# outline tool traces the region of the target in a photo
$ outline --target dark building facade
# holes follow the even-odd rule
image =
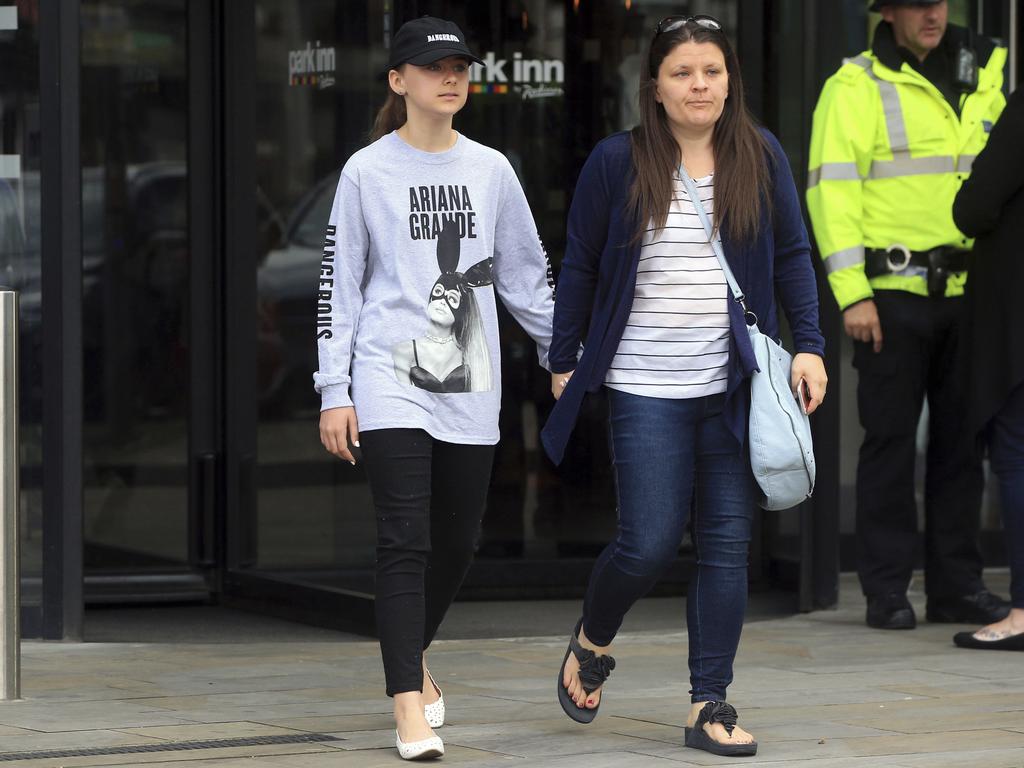
[[[845,57],[866,48],[871,22],[866,0],[482,0],[470,3],[387,0],[0,0],[0,281],[20,290],[23,624],[26,636],[80,638],[84,605],[108,602],[215,600],[335,626],[367,629],[372,617],[373,516],[364,471],[328,457],[317,438],[315,291],[324,228],[340,166],[365,139],[386,87],[380,76],[392,32],[404,21],[425,13],[455,19],[489,66],[474,73],[469,106],[456,117],[456,129],[505,153],[522,181],[556,273],[565,246],[564,221],[579,169],[597,140],[636,121],[635,89],[643,52],[657,22],[667,15],[705,13],[719,18],[738,47],[751,107],[780,138],[801,184],[805,174],[810,117],[821,84]],[[531,340],[504,317],[502,433],[478,558],[465,587],[467,597],[555,596],[581,592],[593,558],[615,530],[615,511],[601,400],[590,399],[563,467],[554,468],[541,453],[537,436],[551,406],[547,375],[536,366]],[[829,343],[830,400],[815,419],[819,474],[815,498],[795,511],[758,516],[751,579],[791,587],[802,610],[834,603],[839,567],[849,567],[853,477],[859,440],[849,355],[837,312],[823,279],[823,324]],[[1008,85],[1020,75],[1021,13],[1015,0],[953,0],[951,16],[1011,45]],[[688,544],[685,540],[664,588],[675,589],[687,578]],[[986,501],[985,525],[995,536],[996,504]]]

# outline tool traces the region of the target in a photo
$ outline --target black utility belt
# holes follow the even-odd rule
[[[947,277],[952,273],[967,271],[969,251],[946,246],[942,246],[925,251],[912,251],[900,244],[895,244],[886,249],[865,249],[865,275],[870,278],[887,275],[899,275],[911,266],[927,269],[927,281],[929,296],[941,296],[945,294]]]

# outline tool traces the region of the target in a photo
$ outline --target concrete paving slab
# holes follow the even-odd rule
[[[375,730],[384,730],[394,727],[393,719],[390,706],[381,705],[381,712],[352,715],[303,717],[277,719],[269,717],[263,724],[301,731],[324,733]]]
[[[409,765],[398,757],[392,742],[387,748],[372,749],[356,752],[348,752],[342,755],[323,754],[289,758],[281,761],[280,766],[290,768],[395,768],[402,765]],[[439,768],[452,764],[463,766],[487,766],[491,767],[507,765],[517,767],[523,763],[520,759],[498,755],[475,749],[446,744],[446,751],[443,759],[439,761],[418,763],[413,765],[435,765]],[[200,768],[194,766],[180,768]]]
[[[281,755],[273,758],[267,757],[252,756],[230,759],[209,759],[176,761],[164,762],[160,763],[161,768],[289,768],[309,765],[311,761],[315,760],[321,755],[315,754]],[[336,766],[338,757],[333,755],[323,754],[325,761],[333,761]],[[330,762],[322,762],[321,765],[330,765]]]
[[[953,731],[964,731],[997,729],[1024,730],[1024,710],[998,712],[969,710],[963,707],[952,707],[941,715],[934,712],[915,712],[903,715],[858,720],[858,724],[883,731],[903,733],[943,733]]]
[[[633,768],[685,768],[694,764],[675,761],[665,758],[624,751],[596,755],[590,754],[560,757],[522,758],[506,758],[500,761],[497,757],[485,762],[467,764],[465,768],[488,768],[506,765],[516,768],[523,766],[530,768],[619,768],[624,765]]]
[[[198,707],[164,711],[170,713],[176,713],[181,717],[177,722],[196,722],[219,723],[239,721],[260,721],[273,717],[295,718],[300,717],[359,714],[381,707],[378,701],[356,699],[348,701],[310,702],[215,708]]]
[[[49,733],[36,731],[18,735],[0,737],[0,753],[37,751],[44,750],[80,749],[102,747],[136,746],[159,743],[159,740],[140,734],[130,734],[112,730],[92,729]]]
[[[0,745],[3,744],[6,737],[30,735],[37,732],[29,729],[0,725]],[[19,702],[16,702],[11,705],[16,707]]]
[[[900,765],[909,768],[928,768],[938,765],[961,768],[1020,768],[1024,763],[1024,754],[1017,748],[1009,749],[982,749],[966,751],[933,753],[927,755],[901,756],[899,760]]]
[[[159,764],[165,768],[171,761],[197,768],[205,768],[204,760],[225,760],[232,757],[248,760],[247,765],[252,765],[252,756],[272,757],[276,755],[283,755],[292,758],[305,758],[310,755],[323,754],[330,755],[337,766],[339,758],[340,751],[319,745],[266,745],[258,747],[244,747],[223,749],[191,750],[176,753],[168,752],[136,753],[113,755],[99,755],[83,757],[70,757],[48,758],[19,761],[11,764],[17,768],[94,768],[98,766],[135,766],[151,764]],[[187,754],[188,760],[175,760],[176,755],[185,758]]]
[[[927,625],[906,633],[879,632],[863,626],[863,600],[846,580],[838,610],[757,621],[746,625],[729,698],[740,710],[742,724],[757,736],[761,749],[755,758],[730,761],[682,746],[682,725],[689,706],[686,634],[681,610],[670,620],[630,623],[612,649],[619,661],[596,723],[581,727],[564,716],[555,699],[555,680],[566,642],[565,634],[500,638],[487,628],[486,612],[474,606],[474,639],[443,639],[431,646],[428,663],[445,693],[449,723],[439,732],[447,744],[445,763],[473,766],[540,766],[544,768],[753,765],[786,768],[940,768],[959,766],[1024,767],[1024,668],[1020,654],[969,653],[950,646],[955,625]],[[25,702],[0,703],[0,754],[17,749],[72,748],[282,734],[331,734],[345,741],[13,762],[19,767],[161,765],[165,768],[313,768],[397,766],[390,700],[383,695],[379,650],[375,642],[296,632],[294,643],[278,625],[271,640],[223,640],[199,633],[204,642],[63,644],[26,642],[23,647]],[[494,625],[507,620],[508,604],[494,604]],[[545,626],[558,626],[557,616],[544,604]],[[520,604],[515,613],[530,612],[532,604]],[[911,597],[923,611],[921,595]]]
[[[132,736],[141,736],[160,741],[178,742],[215,740],[237,738],[290,735],[301,733],[298,729],[292,729],[245,721],[210,724],[195,724],[127,729],[119,729],[119,732]]]
[[[770,716],[766,718],[762,717],[759,710],[747,710],[743,712],[741,725],[753,733],[770,731],[776,741],[797,740],[813,740],[862,736],[875,736],[890,735],[892,731],[858,725],[851,725],[824,720],[814,721],[789,721],[769,723],[764,719],[776,719]],[[616,716],[613,727],[615,732],[627,735],[675,743],[681,742],[683,738],[682,718],[675,724],[666,724]]]
[[[181,724],[188,721],[167,711],[131,702],[107,701],[66,702],[56,703],[59,699],[54,696],[50,701],[44,702],[38,700],[21,702],[17,704],[0,704],[0,723],[6,726],[20,727],[35,731],[54,732],[75,730],[80,731]]]

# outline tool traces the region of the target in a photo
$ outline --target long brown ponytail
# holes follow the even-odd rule
[[[370,135],[370,140],[374,141],[388,134],[404,125],[407,120],[407,114],[404,96],[399,96],[389,85],[387,98],[377,113]]]
[[[639,213],[637,240],[641,239],[651,222],[658,231],[664,227],[673,195],[671,176],[681,160],[679,147],[670,130],[664,108],[655,98],[657,73],[664,58],[680,43],[714,43],[723,53],[729,80],[729,90],[723,111],[715,126],[712,139],[715,167],[714,193],[715,227],[721,227],[733,241],[751,241],[756,237],[763,207],[770,202],[770,176],[768,164],[768,146],[746,106],[738,60],[724,32],[684,23],[679,29],[656,35],[651,43],[647,58],[648,68],[641,71],[639,97],[641,121],[631,132],[633,158],[636,174],[629,196],[630,209]]]

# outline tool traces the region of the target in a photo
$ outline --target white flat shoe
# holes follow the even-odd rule
[[[427,677],[437,692],[439,697],[435,703],[424,705],[425,718],[428,724],[432,728],[438,728],[444,725],[445,721],[445,705],[442,692],[427,669],[426,671]]]
[[[440,737],[435,736],[406,744],[401,739],[396,729],[396,747],[401,758],[405,760],[415,760],[435,758],[440,757],[444,755],[444,744]]]

